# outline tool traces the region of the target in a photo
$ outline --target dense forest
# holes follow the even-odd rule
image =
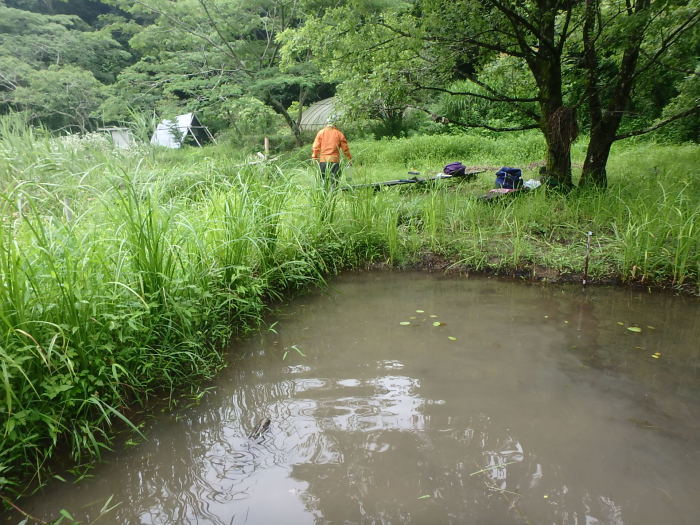
[[[336,94],[345,122],[375,136],[461,132],[475,127],[490,132],[539,129],[547,143],[547,171],[556,184],[571,185],[570,145],[580,132],[589,139],[581,183],[605,186],[607,161],[613,142],[650,132],[672,142],[695,140],[700,134],[699,98],[700,6],[696,0],[601,0],[473,1],[421,0],[411,1],[353,0],[345,2],[318,0],[100,0],[0,0],[0,113],[23,111],[33,122],[61,132],[84,132],[102,125],[132,122],[144,116],[167,117],[196,110],[213,130],[243,144],[248,137],[279,134],[275,143],[292,146],[305,143],[299,127],[302,111],[312,102]]]

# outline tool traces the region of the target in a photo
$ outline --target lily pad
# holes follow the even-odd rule
[[[640,327],[632,326],[631,327],[627,327],[627,330],[633,332],[638,333],[642,332],[642,329]]]

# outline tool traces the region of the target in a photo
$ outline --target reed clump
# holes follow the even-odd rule
[[[473,183],[444,182],[383,190],[329,191],[317,182],[314,170],[297,155],[283,162],[251,165],[216,146],[172,152],[144,149],[121,153],[98,141],[87,144],[60,141],[9,116],[0,119],[0,425],[0,491],[21,493],[32,479],[40,484],[55,451],[66,446],[76,463],[96,457],[110,444],[112,424],[125,419],[126,408],[145,403],[150,397],[188,388],[195,391],[203,378],[212,376],[224,363],[221,349],[232,334],[257,325],[270,299],[323,282],[326,277],[345,269],[379,262],[399,267],[417,264],[431,253],[460,268],[508,272],[540,266],[571,274],[582,270],[586,230],[595,232],[589,274],[591,280],[612,278],[698,291],[700,260],[698,228],[700,184],[691,169],[699,158],[697,147],[642,144],[613,152],[609,191],[562,195],[544,190],[489,205],[474,198],[492,186],[492,173],[484,173]],[[524,134],[511,139],[472,137],[427,137],[355,144],[354,183],[403,177],[407,168],[439,171],[444,164],[458,159],[468,165],[526,164],[541,159],[542,145],[534,135]]]

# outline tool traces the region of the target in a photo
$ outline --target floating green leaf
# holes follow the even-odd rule
[[[617,324],[621,326],[624,326],[624,323],[623,322],[619,322],[618,320]]]
[[[403,321],[399,323],[399,324],[403,326],[409,325],[412,324],[408,321]]]
[[[630,326],[632,327],[627,327],[627,331],[628,330],[632,332],[638,333],[642,331],[642,329],[638,327],[634,326]]]
[[[59,512],[59,514],[72,522],[76,521],[75,520],[75,519],[70,513],[70,512],[65,509],[61,509]]]
[[[416,309],[416,313],[424,313],[424,310],[422,310],[418,309],[417,311]]]
[[[438,316],[434,314],[432,314],[428,317],[435,318]]]
[[[418,498],[419,500],[428,498],[432,497],[430,495],[426,494],[427,495],[423,495]]]
[[[457,339],[457,338],[452,336],[448,336],[448,339],[452,341],[456,341]]]
[[[653,330],[655,330],[655,327],[650,325],[646,325],[647,328]]]
[[[438,321],[436,321],[431,324],[436,327],[437,327],[441,325],[442,324]]]

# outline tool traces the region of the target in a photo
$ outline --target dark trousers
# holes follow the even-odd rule
[[[324,183],[329,182],[336,182],[339,178],[340,170],[340,166],[339,162],[319,162],[319,166],[322,180]]]

